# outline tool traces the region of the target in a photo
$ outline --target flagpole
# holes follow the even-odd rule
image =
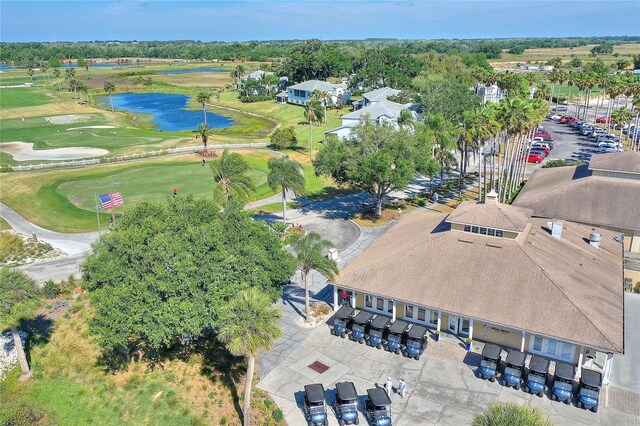
[[[115,226],[116,223],[115,218],[114,203],[112,189],[112,183],[110,183],[109,194],[111,201],[111,206],[112,224]]]
[[[98,206],[98,201],[97,203],[98,198],[94,191],[94,203],[95,201],[97,219],[99,236],[101,236],[101,231],[100,218]]]

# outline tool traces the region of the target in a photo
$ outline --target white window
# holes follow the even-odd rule
[[[392,313],[393,311],[393,300],[387,300],[387,311],[388,313]]]
[[[426,310],[422,308],[418,308],[418,320],[424,322],[426,319]]]
[[[405,305],[405,312],[404,316],[409,318],[413,318],[414,311],[414,307],[411,305]]]
[[[543,338],[535,335],[530,341],[530,345],[529,352],[541,355],[550,358],[564,360],[573,363],[576,346],[551,339]]]
[[[373,297],[369,295],[365,295],[365,307],[372,308],[373,304],[373,300],[372,302]]]

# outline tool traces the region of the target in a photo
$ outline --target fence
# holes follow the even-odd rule
[[[189,152],[198,153],[204,149],[204,145],[196,146],[173,148],[129,154],[118,155],[110,157],[63,161],[24,165],[12,166],[7,166],[14,171],[27,171],[44,169],[62,167],[76,167],[100,164],[105,164],[143,158]],[[240,144],[208,145],[207,149],[220,149],[255,148],[266,147],[267,143],[245,143]]]

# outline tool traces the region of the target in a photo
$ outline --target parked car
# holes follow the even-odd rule
[[[562,117],[562,115],[561,114],[553,113],[548,116],[549,118],[556,121],[561,119]]]
[[[604,144],[598,147],[598,152],[600,153],[604,153],[621,152],[622,148],[617,147],[616,145],[610,144]]]
[[[538,164],[542,162],[544,159],[544,157],[540,154],[535,153],[531,153],[526,157],[527,162],[532,163]]]
[[[401,320],[397,320],[391,324],[387,330],[387,335],[384,347],[385,350],[399,354],[401,353],[405,340],[406,340],[405,333],[409,324]]]
[[[537,394],[538,397],[542,397],[547,388],[547,382],[550,363],[548,359],[533,355],[529,362],[529,369],[526,382],[526,390],[532,394]]]
[[[365,337],[369,331],[369,324],[373,318],[373,314],[367,311],[362,310],[353,319],[351,325],[351,332],[350,339],[361,344],[365,343]]]
[[[603,134],[607,134],[607,133],[606,129],[600,128],[594,128],[592,132],[590,133],[590,137],[595,138],[599,135]]]
[[[551,399],[561,401],[568,405],[570,404],[573,396],[573,386],[576,370],[574,365],[563,362],[556,362],[556,364]]]
[[[567,111],[567,106],[561,106],[563,105],[552,108],[552,111],[557,112],[563,111]]]
[[[579,407],[588,409],[595,413],[598,409],[599,393],[602,383],[602,375],[599,371],[583,368],[577,393],[578,395],[578,403]]]
[[[309,385],[305,385],[304,390],[304,396],[303,401],[306,420],[310,426],[328,426],[328,420],[325,399],[324,389],[322,384],[311,384]]]
[[[568,124],[579,120],[575,117],[571,116],[565,116],[560,119],[560,123],[563,124]]]
[[[340,425],[352,425],[350,424],[359,425],[358,410],[358,400],[357,402],[358,395],[355,386],[352,382],[340,382],[336,384],[335,411]]]
[[[501,348],[493,344],[486,343],[484,347],[482,353],[482,358],[478,372],[481,378],[494,382],[500,367],[501,357]]]
[[[381,349],[383,345],[384,334],[391,323],[391,317],[386,316],[382,315],[377,315],[374,319],[370,324],[369,331],[366,337],[366,345],[371,346]]]
[[[533,143],[532,142],[531,148],[542,148],[546,149],[550,151],[551,150],[551,146],[550,144],[546,142],[537,141]]]
[[[506,363],[502,376],[505,387],[513,387],[518,391],[523,380],[523,373],[526,356],[524,353],[514,349],[510,349],[507,354]]]
[[[417,324],[413,324],[407,333],[407,339],[405,348],[403,352],[403,355],[410,358],[414,358],[415,360],[419,360],[421,355],[427,346],[427,331],[426,327]]]
[[[600,117],[596,119],[596,123],[612,123],[613,121],[612,117]]]
[[[541,131],[539,131],[533,134],[534,137],[540,137],[552,139],[552,135],[547,132]]]
[[[531,149],[530,150],[530,154],[538,154],[542,156],[544,158],[546,158],[549,154],[548,150],[544,150],[543,148],[533,148]]]
[[[343,306],[334,314],[333,319],[333,326],[331,330],[331,334],[344,338],[348,335],[351,323],[352,318],[355,313],[355,309],[349,306]]]
[[[384,389],[380,387],[367,389],[367,398],[365,402],[365,414],[371,425],[378,426],[391,426],[391,413],[390,406],[392,402],[389,396]]]

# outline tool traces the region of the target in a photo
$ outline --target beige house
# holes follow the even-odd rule
[[[548,222],[544,219],[531,218],[531,210],[499,203],[490,193],[486,203],[464,202],[450,215],[419,209],[402,219],[342,270],[334,285],[334,306],[337,306],[338,291],[345,289],[356,296],[351,299],[353,307],[423,325],[464,338],[472,338],[579,365],[594,363],[596,357],[607,381],[613,354],[624,352],[623,323],[622,244],[614,238],[619,233],[570,222]]]
[[[538,169],[523,188],[513,204],[517,206],[533,209],[533,216],[549,218],[564,219],[615,231],[624,236],[625,264],[625,288],[640,291],[640,152],[621,152],[615,153],[593,155],[588,166],[568,167],[545,169]]]

